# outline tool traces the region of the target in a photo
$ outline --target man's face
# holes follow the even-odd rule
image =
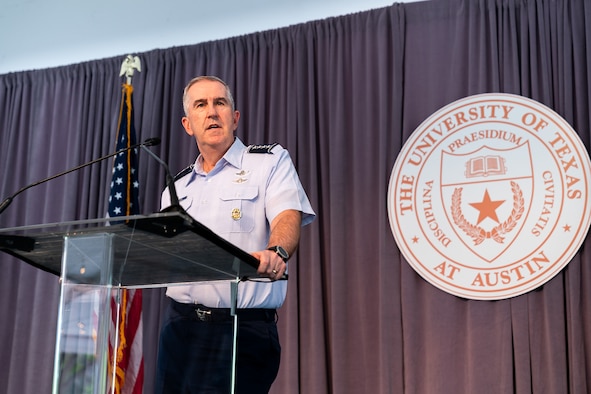
[[[221,152],[227,150],[232,144],[234,140],[234,132],[237,128],[240,115],[239,111],[233,110],[231,104],[226,95],[226,90],[224,85],[216,81],[202,80],[192,85],[187,92],[187,112],[186,116],[182,118],[182,123],[187,133],[195,138],[200,151],[207,149],[219,149]]]

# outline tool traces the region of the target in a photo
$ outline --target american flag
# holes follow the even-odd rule
[[[109,335],[109,393],[124,394],[141,394],[143,390],[143,373],[144,375],[142,336],[142,290],[118,289],[113,291],[113,296],[111,300],[112,320],[112,326]],[[139,186],[136,169],[137,165],[137,151],[133,149],[117,155],[114,160],[112,178],[110,189],[108,217],[127,216],[139,213],[139,203],[138,196]],[[132,99],[133,87],[129,84],[123,84],[122,95],[118,124],[116,151],[124,149],[136,144]]]

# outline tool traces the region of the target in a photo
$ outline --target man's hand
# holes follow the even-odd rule
[[[289,256],[293,255],[297,248],[299,242],[301,225],[301,212],[296,210],[285,210],[276,216],[271,224],[270,229],[269,246],[279,245],[286,250]],[[258,274],[265,277],[268,277],[273,280],[281,279],[287,270],[287,264],[275,251],[269,250],[262,250],[251,254],[259,260]]]
[[[285,273],[287,269],[287,265],[285,261],[275,252],[271,250],[264,250],[262,251],[254,252],[251,254],[259,260],[258,274],[263,277],[267,277],[272,280],[276,280],[282,278]]]

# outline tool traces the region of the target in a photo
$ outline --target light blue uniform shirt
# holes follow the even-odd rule
[[[223,238],[247,252],[263,250],[267,247],[271,223],[278,214],[285,210],[297,210],[302,212],[302,227],[315,219],[315,214],[304,191],[288,151],[276,144],[268,153],[250,153],[248,148],[237,138],[223,157],[209,173],[205,173],[202,166],[203,158],[199,156],[190,172],[176,181],[175,185],[181,206],[195,219]],[[166,294],[180,303],[198,303],[209,307],[230,308],[230,281],[211,281],[168,287]],[[238,284],[238,308],[278,308],[284,303],[288,281],[262,282],[245,281]],[[162,193],[162,208],[171,205],[168,190]]]

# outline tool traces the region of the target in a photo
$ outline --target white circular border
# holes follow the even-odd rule
[[[471,96],[453,102],[430,116],[411,135],[398,155],[390,177],[387,203],[391,229],[400,251],[415,271],[430,283],[444,291],[467,299],[496,300],[518,296],[539,287],[551,279],[563,269],[577,252],[586,236],[591,219],[590,195],[591,163],[586,149],[577,134],[566,121],[552,110],[538,102],[518,95],[492,93]],[[531,157],[518,164],[530,164],[531,178],[524,176],[518,182],[524,182],[520,191],[524,197],[523,212],[518,225],[509,233],[506,245],[489,239],[478,245],[484,253],[475,253],[475,246],[466,241],[466,237],[450,217],[448,195],[450,187],[441,184],[442,177],[460,179],[457,171],[445,170],[441,161],[444,154],[467,155],[481,149],[489,148],[503,153],[516,147],[515,141],[526,141]],[[452,148],[454,141],[469,141],[478,130],[501,130],[516,136],[512,142],[491,138],[483,138],[480,145],[473,141]],[[481,188],[477,193],[481,195],[483,187],[498,195],[507,183],[506,178],[466,185],[467,190]],[[571,186],[579,191],[580,197],[572,199],[566,195],[573,191],[566,183],[567,176],[580,180]],[[527,166],[509,166],[513,172],[518,167],[520,175],[527,172]],[[430,227],[434,221],[439,231],[437,239]],[[575,160],[577,167],[566,164],[570,160]],[[544,184],[541,176],[547,177],[548,185]],[[552,204],[547,203],[551,192]],[[491,254],[486,259],[481,256],[487,253]]]

